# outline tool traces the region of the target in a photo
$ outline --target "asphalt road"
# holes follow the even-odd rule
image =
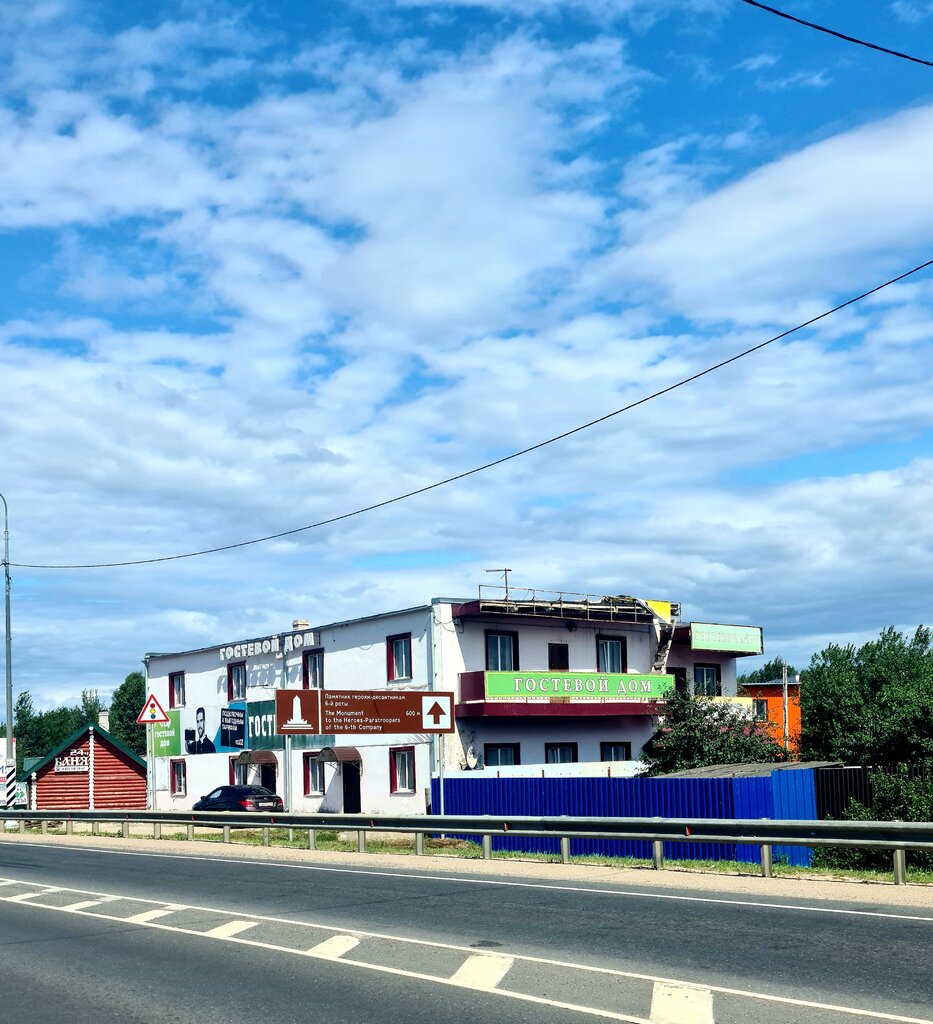
[[[10,1021],[120,1022],[306,1020],[311,1016],[338,1022],[429,1021],[561,1021],[597,1018],[677,1024],[782,1024],[866,1021],[852,1009],[891,1015],[895,1020],[933,1020],[933,912],[810,901],[798,906],[756,897],[705,896],[668,887],[625,892],[618,886],[505,881],[427,871],[232,860],[202,855],[148,855],[0,841],[0,1008]]]

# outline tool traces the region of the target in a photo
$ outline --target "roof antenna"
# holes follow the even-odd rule
[[[499,569],[486,569],[485,572],[490,573],[501,573],[504,578],[505,600],[507,604],[509,600],[509,587],[508,576],[511,571],[511,568],[501,568]]]

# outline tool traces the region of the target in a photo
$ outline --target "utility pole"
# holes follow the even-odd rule
[[[7,806],[12,805],[15,788],[15,769],[12,774],[12,786],[10,775],[10,765],[14,763],[13,750],[13,711],[11,649],[11,591],[8,516],[8,508],[6,498],[0,493],[4,509],[4,555],[3,560],[5,591],[5,681],[6,703],[6,742],[5,747],[6,777],[7,785],[3,803]]]
[[[784,749],[789,750],[788,710],[788,691],[787,664],[782,659],[782,691],[783,725]]]

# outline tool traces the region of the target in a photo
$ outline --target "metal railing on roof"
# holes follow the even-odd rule
[[[493,585],[479,585],[479,611],[508,615],[591,620],[595,622],[615,622],[631,624],[651,623],[657,619],[657,613],[642,599],[625,595],[604,596]],[[672,620],[678,620],[680,616],[680,604],[671,603]]]

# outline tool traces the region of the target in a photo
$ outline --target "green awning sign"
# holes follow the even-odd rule
[[[511,672],[485,672],[485,693],[488,700],[515,700],[531,698],[554,700],[643,701],[663,699],[674,687],[674,676],[667,674],[647,674],[627,673],[513,671]]]
[[[691,622],[690,624],[691,650],[698,650],[752,654],[763,654],[762,627]]]

